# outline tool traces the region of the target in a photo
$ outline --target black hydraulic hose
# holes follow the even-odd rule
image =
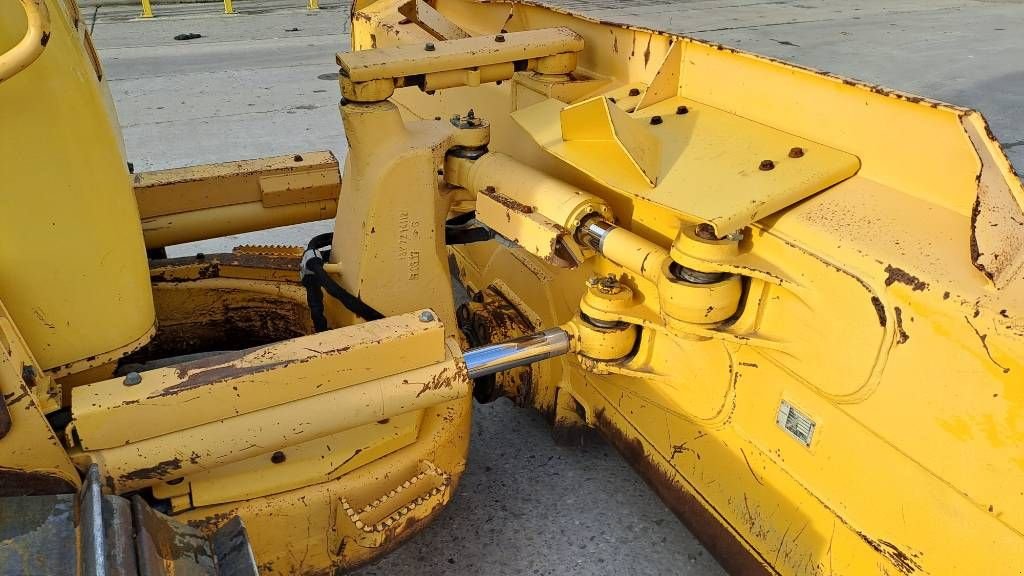
[[[344,289],[324,269],[324,254],[328,254],[333,241],[333,233],[325,233],[313,237],[308,243],[302,260],[301,271],[301,281],[306,290],[307,302],[315,330],[321,332],[329,329],[325,311],[323,292],[340,302],[345,308],[367,321],[381,319],[384,315]],[[484,227],[466,227],[475,217],[475,212],[471,211],[448,220],[445,229],[445,241],[448,245],[473,243],[491,240],[495,237],[493,231]]]
[[[475,211],[471,211],[451,218],[446,221],[445,232],[445,245],[452,245],[466,244],[486,241],[494,239],[494,232],[488,228],[481,226],[468,226],[475,218]]]
[[[306,291],[307,302],[314,327],[316,332],[323,332],[329,328],[325,313],[323,294],[318,280],[314,274],[310,274],[302,276],[302,283]]]
[[[384,318],[384,315],[347,291],[333,280],[325,271],[323,257],[319,251],[330,246],[333,240],[333,233],[326,233],[314,237],[307,246],[302,263],[302,283],[307,293],[307,302],[316,332],[320,332],[329,329],[324,310],[323,291],[341,303],[344,307],[363,319],[370,321]]]
[[[494,232],[488,228],[478,227],[463,228],[451,227],[447,227],[445,231],[445,241],[446,245],[456,245],[473,243],[486,241],[494,239]]]

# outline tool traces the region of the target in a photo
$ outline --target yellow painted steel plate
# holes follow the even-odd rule
[[[610,188],[651,201],[686,215],[695,221],[711,223],[719,234],[728,234],[846,179],[857,172],[861,164],[856,156],[682,97],[672,97],[630,115],[638,124],[643,123],[660,144],[659,174],[653,186],[635,166],[621,145],[609,140],[583,140],[563,141],[560,117],[566,103],[550,99],[512,113],[515,120],[546,150]],[[631,99],[619,98],[615,106],[626,107]],[[794,159],[790,153],[793,148],[800,148],[802,156]],[[661,116],[661,124],[650,124],[654,116]],[[762,162],[771,161],[771,169],[762,169]],[[686,107],[686,114],[676,113],[682,105]],[[595,115],[593,122],[606,121]]]

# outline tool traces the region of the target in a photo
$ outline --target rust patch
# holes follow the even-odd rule
[[[673,478],[670,472],[658,465],[647,452],[639,439],[629,437],[605,417],[603,408],[596,412],[597,427],[602,434],[645,481],[664,503],[686,526],[729,573],[747,575],[769,575],[774,574],[765,560],[743,545],[724,520],[710,511]]]
[[[981,198],[979,194],[976,198],[972,208],[971,223],[970,248],[971,259],[974,267],[987,277],[991,281],[995,279],[995,274],[987,269],[981,261],[982,254],[979,247],[977,235],[977,227],[978,219],[981,213]],[[981,171],[976,178],[976,182],[980,187]]]
[[[905,344],[910,338],[909,334],[905,331],[902,319],[902,312],[901,308],[897,306],[894,309],[896,323],[897,339],[897,344]]]
[[[177,378],[185,378],[189,372],[217,367],[227,363],[241,359],[246,355],[260,349],[260,347],[255,347],[236,351],[232,351],[179,364],[176,368]]]
[[[131,472],[126,473],[120,476],[121,482],[128,482],[142,480],[161,479],[182,468],[182,462],[180,458],[174,458],[172,459],[163,461],[153,466],[139,469]]]
[[[193,374],[182,381],[154,393],[149,398],[156,398],[172,396],[191,389],[263,373],[271,371],[290,364],[301,362],[304,360],[290,360],[273,362],[249,367],[242,367],[232,364],[207,369]]]
[[[875,551],[886,558],[903,574],[908,576],[920,570],[921,566],[917,560],[910,556],[888,541],[873,539],[861,532],[854,530],[857,535]]]
[[[214,514],[206,518],[189,520],[187,524],[192,527],[198,529],[210,535],[237,515],[235,511],[229,511]]]
[[[453,378],[458,376],[448,374],[448,369],[446,368],[434,375],[429,381],[421,384],[422,388],[416,395],[417,398],[429,391],[435,391],[445,389],[451,389],[453,386]]]
[[[902,269],[887,265],[885,271],[888,275],[885,281],[885,286],[890,286],[897,282],[911,287],[912,291],[923,291],[928,288],[929,284],[921,280],[915,276]]]
[[[34,366],[27,364],[22,364],[21,378],[24,383],[30,390],[36,387],[38,374]]]
[[[6,436],[9,432],[12,426],[12,419],[5,400],[0,400],[0,439]]]
[[[981,342],[987,356],[992,363],[1000,369],[1004,374],[1010,372],[1009,368],[1002,365],[994,358],[987,343],[988,334],[982,334],[973,324],[967,316],[964,316],[964,319],[975,333]]]
[[[476,294],[478,300],[461,305],[457,313],[458,324],[467,336],[471,346],[485,345],[507,340],[534,332],[535,328],[523,313],[496,288],[492,286]],[[485,403],[495,400],[500,396],[506,396],[514,400],[519,407],[526,407],[536,403],[536,392],[534,388],[532,367],[525,366],[501,372],[497,374],[478,378],[474,382],[473,393],[478,402]]]
[[[155,282],[178,283],[225,276],[235,276],[230,273],[225,274],[223,268],[239,268],[269,270],[298,271],[301,263],[301,257],[285,253],[270,254],[240,251],[231,253],[205,254],[192,257],[183,257],[151,261],[151,279]],[[294,282],[298,283],[297,275]]]
[[[881,300],[876,296],[871,296],[871,303],[875,310],[878,317],[880,326],[884,328],[887,324],[887,317],[885,309],[883,304]]]
[[[534,209],[511,198],[499,193],[493,186],[488,186],[480,193],[504,206],[510,210],[524,214],[530,214],[534,212]]]
[[[568,448],[580,448],[587,444],[587,438],[594,430],[588,426],[578,421],[569,421],[556,418],[551,432],[554,443],[558,446]]]
[[[356,448],[353,453],[337,466],[332,469],[331,471],[326,474],[326,477],[330,478],[334,476],[337,472],[343,468],[350,462],[360,454],[361,454],[364,448]]]
[[[58,475],[37,471],[33,471],[4,467],[0,467],[0,497],[53,495],[60,494],[72,494],[76,492],[75,486],[68,480]]]

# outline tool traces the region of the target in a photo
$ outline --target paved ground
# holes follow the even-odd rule
[[[322,2],[325,9],[312,14],[302,10],[303,0],[235,0],[239,16],[223,17],[215,4],[155,7],[159,19],[135,22],[133,8],[84,8],[87,21],[95,19],[95,39],[117,104],[130,158],[140,170],[326,148],[343,157],[345,146],[336,107],[338,97],[333,53],[347,48],[347,6]],[[578,451],[554,448],[541,418],[500,402],[476,409],[469,469],[454,502],[435,524],[409,544],[360,574],[422,575],[445,574],[652,574],[719,575],[722,571],[614,453],[601,443]],[[1020,0],[807,1],[709,0],[668,1],[556,0],[558,4],[599,17],[681,32],[983,110],[1018,168],[1024,168],[1024,8]],[[329,223],[318,223],[255,235],[177,247],[173,254],[222,250],[241,242],[304,243],[311,235],[329,229]],[[172,36],[185,32],[199,32],[204,38],[178,43]]]

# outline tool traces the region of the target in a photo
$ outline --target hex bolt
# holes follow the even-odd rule
[[[501,42],[505,42],[505,36],[502,34],[500,34],[495,37],[495,41],[501,43]]]
[[[596,289],[605,294],[616,294],[622,291],[622,285],[614,275],[610,274],[608,276],[592,277],[587,281],[587,285]]]
[[[432,43],[426,43],[424,49],[427,51],[435,51],[435,45]]]
[[[637,88],[632,88],[631,90],[630,88],[628,95],[632,97],[639,96],[641,91]]]
[[[427,310],[424,311],[419,314],[419,321],[426,323],[431,322],[435,320],[433,313]]]
[[[126,386],[134,386],[140,384],[142,381],[142,377],[139,373],[135,372],[130,372],[124,377],[123,384]]]
[[[766,159],[761,161],[759,165],[759,170],[764,171],[772,171],[775,167],[775,163],[771,160]]]
[[[275,451],[271,457],[271,463],[278,464],[283,463],[286,459],[286,455],[281,451]]]
[[[663,123],[663,119],[661,116],[655,115],[650,118],[650,124],[653,125],[659,125]]]
[[[795,159],[803,157],[805,153],[804,149],[800,147],[794,147],[789,150],[788,156]]]
[[[683,105],[677,107],[676,112],[677,115],[683,115],[688,114],[689,110],[687,106]]]
[[[293,156],[293,161],[298,162],[299,162],[303,161],[303,157],[301,155],[297,154]]]

